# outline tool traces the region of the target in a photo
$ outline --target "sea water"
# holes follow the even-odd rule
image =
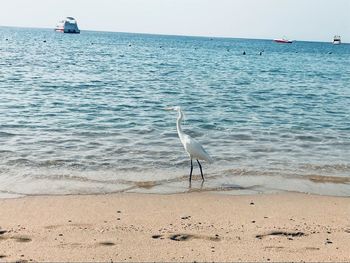
[[[261,40],[154,35],[82,31],[80,35],[58,33],[47,29],[29,29],[0,27],[0,197],[45,194],[82,194],[124,192],[173,193],[193,191],[223,191],[234,194],[247,194],[292,191],[331,195],[350,196],[350,45],[346,44],[335,46],[330,43],[305,42],[297,41],[292,44],[277,44],[270,40]],[[195,163],[192,186],[188,182],[190,161],[178,138],[176,130],[176,112],[164,111],[168,106],[181,106],[185,114],[183,130],[199,141],[214,160],[213,164],[202,163],[206,180],[202,185],[199,170]]]

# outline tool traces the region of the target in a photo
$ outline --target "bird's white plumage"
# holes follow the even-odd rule
[[[198,142],[193,138],[186,134],[184,136],[184,141],[182,142],[185,149],[189,155],[191,159],[204,160],[208,162],[212,162],[212,158],[209,155],[204,149],[200,143]]]
[[[204,160],[208,162],[213,162],[213,160],[210,156],[204,149],[200,143],[190,136],[186,134],[182,131],[181,122],[183,118],[183,114],[180,107],[176,106],[177,107],[169,108],[169,109],[177,111],[179,115],[178,114],[177,123],[177,130],[180,140],[182,143],[184,147],[190,158],[191,159]]]

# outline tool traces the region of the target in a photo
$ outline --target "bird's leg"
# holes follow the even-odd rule
[[[189,182],[191,183],[192,174],[193,170],[193,166],[192,159],[191,160],[191,168],[190,173]]]
[[[199,165],[200,171],[201,173],[202,181],[204,181],[204,178],[201,165],[198,159],[197,160],[197,161]]]

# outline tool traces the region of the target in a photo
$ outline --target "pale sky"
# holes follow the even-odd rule
[[[81,30],[94,30],[124,32],[131,32],[182,35],[256,38],[272,39],[286,36],[291,39],[298,40],[331,41],[335,34],[341,35],[343,42],[350,42],[350,0],[0,0],[0,26],[16,26],[54,28],[57,22],[67,16],[72,16],[76,18]]]

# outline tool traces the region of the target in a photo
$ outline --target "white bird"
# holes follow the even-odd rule
[[[177,125],[177,130],[179,138],[190,158],[191,163],[191,167],[189,181],[191,182],[192,175],[193,169],[193,164],[192,160],[195,159],[197,160],[200,170],[202,179],[204,182],[204,175],[203,177],[202,167],[199,161],[200,160],[204,160],[210,163],[214,161],[213,160],[210,156],[204,149],[200,143],[190,136],[184,133],[181,126],[181,122],[183,118],[183,113],[180,107],[176,106],[174,107],[167,108],[167,110],[173,110],[178,112]]]

